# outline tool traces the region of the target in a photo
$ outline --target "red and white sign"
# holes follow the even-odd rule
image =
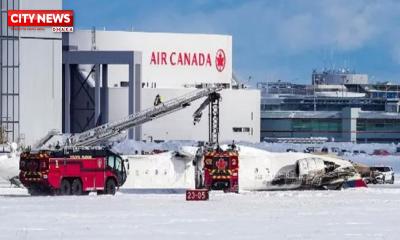
[[[66,31],[70,32],[73,31],[74,18],[72,10],[8,10],[8,27],[52,27],[53,32],[62,32]]]
[[[212,59],[215,59],[215,66],[218,72],[222,72],[225,68],[226,59],[225,52],[221,49],[219,49],[213,58],[211,53],[201,52],[176,52],[174,51],[170,52],[166,52],[152,51],[150,58],[150,65],[181,66],[189,66],[208,67],[212,67],[213,63]]]
[[[215,62],[217,70],[220,72],[222,72],[225,68],[226,59],[225,52],[221,49],[219,49],[216,54],[216,58]]]
[[[180,89],[185,88],[192,88],[202,84],[219,85],[224,84],[228,86],[232,83],[232,37],[227,35],[189,34],[164,33],[128,32],[116,31],[99,31],[96,36],[97,41],[96,45],[99,49],[106,50],[121,50],[141,52],[141,58],[144,88],[176,88]],[[90,44],[86,44],[90,38],[91,34],[90,30],[80,30],[70,35],[70,44],[78,46],[81,50],[90,50]],[[117,79],[125,78],[127,69],[116,67],[112,69],[117,75],[114,80],[110,80],[112,85],[120,83]]]
[[[186,200],[189,201],[204,201],[209,200],[209,191],[206,189],[190,189],[186,190]]]

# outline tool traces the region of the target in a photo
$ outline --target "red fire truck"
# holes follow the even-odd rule
[[[106,149],[78,150],[70,150],[65,149],[58,151],[48,151],[26,152],[22,153],[20,157],[20,181],[28,190],[31,195],[53,194],[68,195],[80,195],[87,194],[91,191],[97,191],[98,194],[115,194],[116,188],[124,184],[127,176],[123,159],[118,155]]]
[[[208,189],[217,190],[223,190],[226,192],[238,192],[238,182],[239,178],[238,173],[239,168],[238,153],[235,149],[223,150],[217,148],[216,150],[214,149],[207,151],[204,155],[204,187]]]

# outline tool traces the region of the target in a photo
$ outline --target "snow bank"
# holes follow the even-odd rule
[[[4,155],[0,155],[0,183],[3,183],[8,180],[16,176],[18,176],[19,172],[19,157],[14,154],[2,154]]]
[[[151,152],[155,150],[178,151],[182,146],[196,146],[198,142],[192,141],[168,141],[160,143],[148,142],[137,141],[131,140],[124,140],[120,142],[115,144],[112,149],[117,152],[123,154],[127,155],[131,155],[137,153],[141,153],[142,151],[147,152]]]

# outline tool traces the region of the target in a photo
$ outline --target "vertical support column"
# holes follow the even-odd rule
[[[109,98],[108,79],[108,66],[107,64],[103,64],[102,67],[102,78],[101,105],[101,123],[104,124],[108,122],[109,120]]]
[[[359,114],[360,108],[353,108],[347,107],[349,108],[344,108],[342,111],[342,141],[351,142],[356,142],[357,140],[357,120],[359,116]]]
[[[0,130],[2,131],[3,129],[3,112],[2,108],[3,104],[3,86],[2,88],[3,80],[3,70],[4,72],[3,63],[3,40],[2,35],[3,37],[3,24],[0,24]],[[6,18],[2,17],[4,16],[2,12],[0,12],[0,20],[2,21]],[[3,9],[3,3],[4,2],[0,1],[0,9]],[[3,133],[4,132],[0,132],[1,137],[3,137]]]
[[[100,66],[101,65],[97,64],[95,66],[95,112],[94,121],[95,126],[97,126],[100,122],[99,123],[100,113]]]
[[[4,68],[3,67],[3,38],[1,38],[2,32],[2,26],[0,26],[0,130],[3,130],[3,71],[8,70]],[[0,11],[0,18],[2,21],[3,17],[3,15]],[[1,136],[3,137],[3,132],[0,132]],[[0,1],[0,7],[2,7],[2,3]]]
[[[70,118],[71,110],[71,70],[70,65],[69,63],[65,63],[65,67],[64,90],[64,132],[66,133],[70,133],[71,131],[71,116]]]
[[[128,96],[129,100],[128,107],[128,113],[129,115],[133,114],[135,109],[134,110],[135,105],[134,98],[134,90],[135,86],[134,77],[134,62],[133,57],[132,55],[132,60],[129,64],[129,81]],[[134,135],[134,129],[130,128],[128,132],[128,139],[133,139]]]
[[[141,64],[137,64],[136,62],[138,61],[135,61],[135,69],[134,74],[135,72],[135,96],[134,94],[135,102],[135,112],[140,112],[141,108]],[[140,141],[141,139],[141,126],[137,126],[135,129],[134,135],[134,139],[137,141]]]

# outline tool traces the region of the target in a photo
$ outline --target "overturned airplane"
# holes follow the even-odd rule
[[[330,156],[306,154],[307,153],[274,153],[247,146],[239,146],[239,191],[291,190],[300,189],[338,189],[352,187],[367,187],[359,174],[356,170],[351,162]],[[182,147],[178,152],[168,152],[152,155],[138,155],[126,156],[129,162],[128,178],[123,188],[132,189],[182,189],[193,188],[199,184],[195,181],[200,181],[205,178],[198,175],[196,170],[202,169],[201,164],[194,164],[197,147]]]
[[[290,153],[274,153],[249,147],[242,146],[240,150],[239,186],[241,190],[272,190],[295,189],[338,189],[352,187],[367,187],[361,176],[356,170],[351,162],[327,155],[316,155],[304,153],[288,152]]]

